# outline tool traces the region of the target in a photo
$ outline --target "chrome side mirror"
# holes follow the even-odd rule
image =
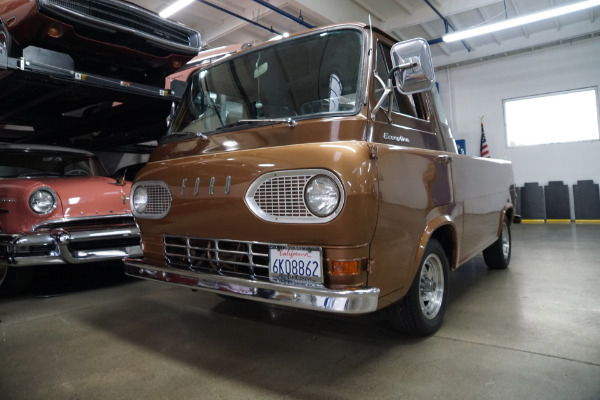
[[[392,63],[394,68],[390,72],[394,73],[397,89],[404,94],[412,94],[430,90],[433,86],[435,82],[435,75],[429,46],[426,40],[419,38],[396,43],[391,50]]]

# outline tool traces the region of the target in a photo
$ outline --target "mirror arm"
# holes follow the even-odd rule
[[[392,122],[391,116],[392,110],[392,102],[391,95],[393,91],[394,84],[393,83],[394,74],[398,71],[416,67],[419,64],[416,62],[408,62],[397,66],[391,69],[388,74],[387,80],[388,84],[386,85],[379,75],[375,72],[374,76],[377,80],[384,88],[384,92],[376,105],[373,109],[371,113],[371,118],[375,119],[377,111],[380,109],[385,99],[389,97],[390,99],[386,116],[390,125]]]
[[[392,68],[389,72],[388,75],[388,81],[390,81],[393,79],[395,72],[406,69],[413,68],[419,65],[417,62],[407,62]],[[390,86],[392,86],[391,83]]]
[[[391,96],[392,90],[392,85],[386,86],[385,84],[378,74],[374,74],[374,76],[377,80],[384,88],[384,92],[383,94],[373,109],[371,113],[371,117],[374,121],[377,112],[381,107],[386,98]],[[385,113],[389,123],[391,124],[392,122],[390,115],[391,111],[391,100],[390,105],[388,113]]]

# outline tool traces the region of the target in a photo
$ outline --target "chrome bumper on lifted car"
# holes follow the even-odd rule
[[[125,273],[130,276],[152,280],[161,281],[200,290],[228,295],[240,298],[250,298],[254,300],[304,309],[349,314],[358,314],[376,311],[380,289],[376,288],[371,288],[352,290],[334,290],[323,287],[299,286],[286,285],[269,282],[212,274],[199,273],[195,271],[185,270],[169,267],[161,267],[145,263],[142,258],[125,258]]]
[[[48,233],[10,234],[0,233],[0,266],[23,266],[57,264],[77,264],[101,261],[120,260],[128,256],[138,256],[142,254],[139,242],[139,229],[134,226],[119,228],[69,231],[65,229],[54,229]]]

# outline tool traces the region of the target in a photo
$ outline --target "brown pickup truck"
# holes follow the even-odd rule
[[[415,336],[430,335],[441,326],[448,299],[449,271],[482,252],[489,268],[507,268],[511,253],[510,227],[514,217],[515,192],[510,162],[458,155],[434,83],[434,75],[428,44],[420,39],[397,43],[380,30],[360,24],[343,24],[316,29],[251,48],[221,60],[193,74],[166,136],[137,176],[131,192],[131,207],[141,232],[143,258],[126,259],[126,274],[221,294],[299,308],[346,314],[363,314],[387,307],[393,326]]]

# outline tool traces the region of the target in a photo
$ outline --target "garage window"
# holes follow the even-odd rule
[[[517,147],[543,144],[576,142],[598,140],[600,139],[598,120],[597,88],[587,88],[514,99],[503,100],[507,147]]]

